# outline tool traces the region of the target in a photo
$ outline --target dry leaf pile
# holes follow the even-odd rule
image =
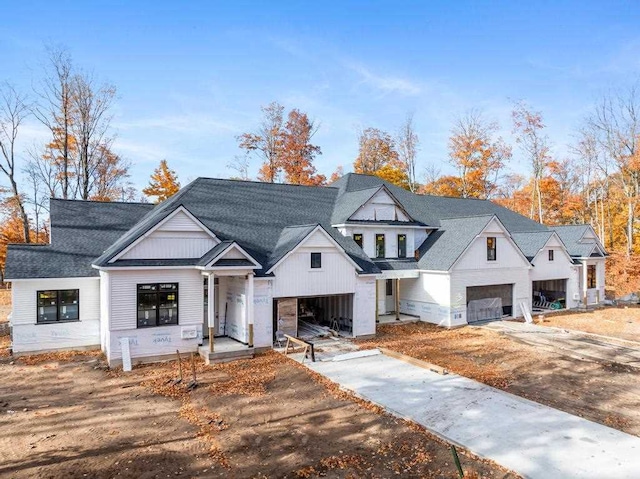
[[[47,362],[72,362],[80,359],[99,358],[103,358],[104,356],[100,350],[92,350],[80,351],[74,350],[72,351],[64,351],[44,353],[21,356],[17,358],[17,361],[29,366],[41,364]]]
[[[209,390],[214,394],[219,396],[228,395],[260,396],[266,393],[268,384],[276,378],[276,366],[284,363],[286,360],[282,355],[273,351],[269,351],[252,359],[236,361],[211,365],[210,369],[223,373],[225,377],[217,380],[213,384],[209,386]]]
[[[11,345],[10,336],[8,335],[3,335],[5,336],[0,336],[0,358],[6,358],[10,356],[9,352],[10,350]]]
[[[432,363],[460,375],[471,378],[500,389],[506,389],[513,379],[510,370],[501,364],[501,356],[506,352],[515,352],[509,340],[492,331],[475,328],[445,329],[426,323],[379,325],[376,338],[355,341],[363,349],[383,347]]]

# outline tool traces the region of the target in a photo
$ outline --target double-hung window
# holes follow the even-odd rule
[[[383,234],[376,234],[375,237],[375,252],[376,258],[385,258],[385,235]]]
[[[353,235],[353,239],[356,244],[361,248],[363,247],[363,234],[361,233],[354,233]]]
[[[406,234],[398,234],[397,239],[397,249],[398,247],[397,256],[399,258],[406,258]]]
[[[497,257],[496,237],[487,237],[486,241],[487,249],[487,261],[496,261]]]
[[[148,327],[178,324],[178,283],[153,283],[151,284],[141,284],[137,285],[137,323],[138,327]]]
[[[79,289],[71,290],[46,290],[37,292],[37,323],[50,323],[54,322],[79,320]]]

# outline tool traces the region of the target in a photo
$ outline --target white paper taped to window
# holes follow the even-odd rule
[[[503,314],[502,303],[502,298],[486,298],[482,299],[474,300],[469,301],[467,309],[467,321],[470,322],[501,318]]]

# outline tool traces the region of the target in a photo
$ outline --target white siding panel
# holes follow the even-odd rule
[[[356,336],[370,335],[375,334],[376,329],[375,304],[375,295],[376,281],[374,277],[358,277],[356,283],[356,289],[354,297],[353,312],[353,335]]]
[[[385,190],[380,190],[366,203],[357,210],[349,219],[354,220],[363,220],[410,221],[410,219],[397,205],[394,199],[387,194]]]
[[[423,321],[448,327],[460,324],[458,313],[452,313],[451,302],[451,279],[448,273],[421,273],[420,277],[415,279],[402,279],[400,285],[400,312],[417,316]]]
[[[355,293],[356,275],[354,266],[335,248],[322,250],[322,269],[310,269],[310,252],[318,250],[314,248],[300,248],[284,260],[274,271],[275,277],[273,287],[273,297],[289,297]]]
[[[187,270],[144,270],[110,271],[111,314],[109,327],[110,331],[137,329],[137,284],[150,283],[171,282],[179,284],[179,325],[203,325],[203,307],[204,303],[203,284],[203,277],[198,270],[185,269]],[[169,326],[177,329],[180,326]]]
[[[179,211],[171,217],[164,223],[159,227],[157,231],[182,231],[201,232],[203,228],[191,218],[187,214],[182,211]]]
[[[12,282],[12,308],[11,323],[13,328],[12,347],[15,352],[27,352],[100,345],[100,281],[96,278],[65,278],[61,279],[39,279]],[[37,324],[37,291],[50,289],[56,290],[71,289],[79,289],[80,303],[79,322],[64,322],[56,324]]]
[[[161,356],[170,356],[174,358],[177,350],[181,353],[196,352],[202,337],[202,322],[198,325],[188,326],[188,328],[197,328],[197,339],[181,339],[181,331],[184,326],[170,326],[143,328],[109,332],[111,348],[107,351],[107,357],[110,365],[117,364],[122,357],[120,338],[129,338],[131,356],[134,363],[146,358],[153,358]]]
[[[455,270],[479,270],[498,269],[519,266],[526,267],[530,265],[521,254],[511,239],[505,236],[501,233],[490,233],[475,238],[470,246],[458,261],[454,267]],[[487,261],[487,251],[486,238],[490,236],[496,237],[496,261]]]
[[[217,243],[215,239],[199,232],[193,234],[187,233],[173,233],[172,237],[165,234],[158,234],[157,236],[155,232],[135,246],[121,257],[123,259],[154,259],[199,258],[216,245]]]

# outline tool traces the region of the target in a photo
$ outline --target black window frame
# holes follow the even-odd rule
[[[311,269],[322,269],[322,253],[320,252],[313,252],[311,253],[310,254],[310,265]]]
[[[353,239],[356,244],[361,248],[363,248],[363,240],[364,238],[363,233],[354,233],[353,235]],[[356,239],[356,237],[359,237],[359,239]]]
[[[386,238],[384,233],[376,233],[375,236],[375,255],[376,259],[385,258],[386,256]],[[379,248],[380,244],[382,246],[382,250],[380,252]],[[380,242],[379,240],[381,237],[382,241]]]
[[[497,237],[487,237],[486,239],[487,253],[487,261],[497,261]],[[490,246],[490,244],[491,243],[494,245]]]
[[[79,288],[75,288],[69,289],[54,290],[50,289],[44,290],[38,290],[36,293],[36,324],[53,324],[63,322],[73,322],[80,321],[80,292]],[[56,313],[55,318],[57,319],[49,320],[41,319],[40,308],[45,307],[41,302],[41,293],[55,293],[55,303]],[[75,317],[67,317],[61,318],[62,315],[68,313],[61,313],[61,309],[70,304],[77,307]],[[75,294],[76,300],[70,303],[64,303],[61,297],[64,293],[68,293],[72,292]]]
[[[587,265],[587,289],[593,289],[597,288],[597,272],[596,265]]]
[[[554,251],[555,250],[549,249],[548,254],[548,260],[550,261],[554,261]]]
[[[397,254],[398,258],[406,258],[407,256],[407,235],[405,234],[398,234],[397,237]],[[403,238],[403,249],[401,249],[401,238]]]
[[[136,328],[148,328],[166,326],[174,326],[179,325],[179,282],[160,282],[158,283],[140,283],[136,285]],[[140,324],[140,311],[153,310],[155,313],[154,324]],[[141,294],[148,296],[155,295],[155,306],[153,309],[147,308],[141,308]],[[175,292],[175,305],[170,308],[165,307],[161,307],[163,294],[169,294]],[[171,319],[171,322],[162,322],[161,313],[161,309],[175,309],[175,320]],[[143,288],[155,288],[156,289],[140,289]],[[171,288],[166,286],[171,285]]]

